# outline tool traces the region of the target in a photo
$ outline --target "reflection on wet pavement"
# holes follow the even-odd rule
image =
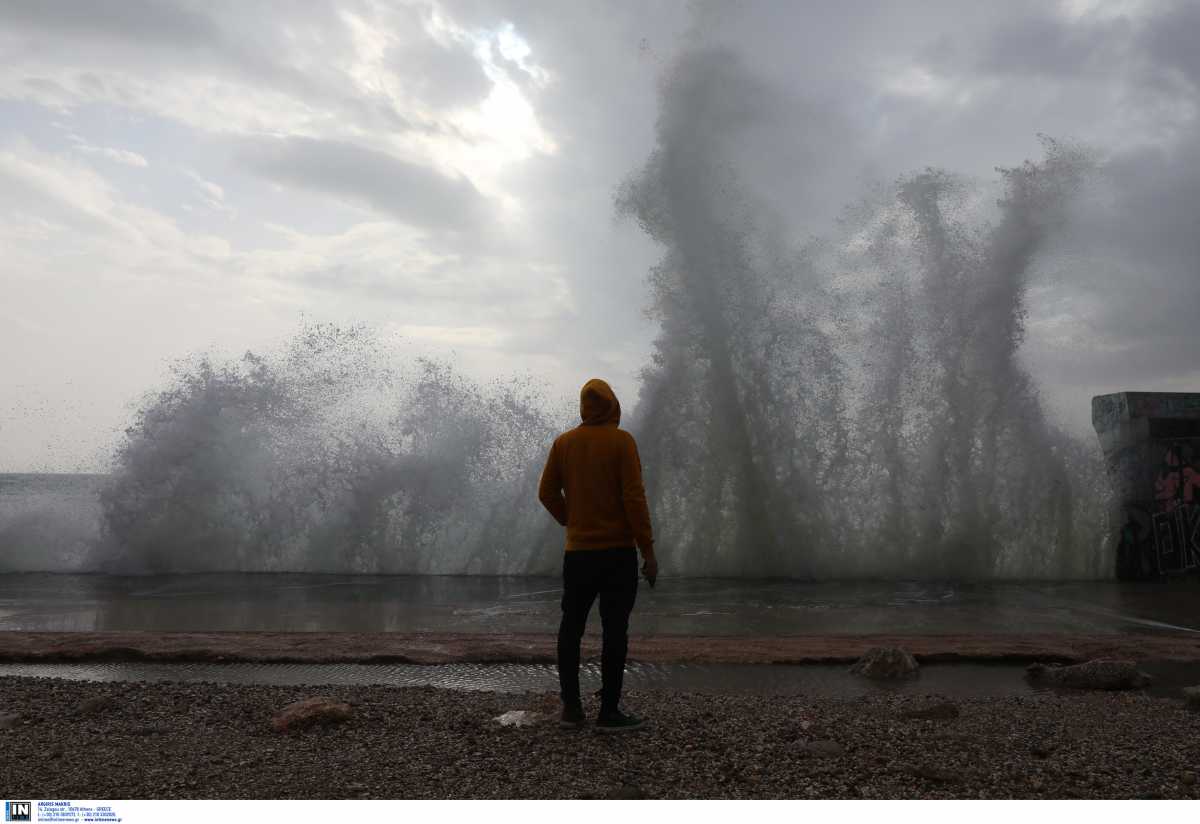
[[[499,632],[555,632],[559,621],[559,582],[553,578],[441,576],[358,576],[279,574],[234,574],[125,577],[96,575],[0,574],[0,630],[87,631],[120,630],[190,631]],[[941,584],[921,582],[834,582],[744,581],[661,578],[655,590],[641,585],[630,631],[639,635],[785,635],[948,634],[1200,632],[1200,583],[1196,581]]]

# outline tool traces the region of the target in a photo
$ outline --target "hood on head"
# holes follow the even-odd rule
[[[621,411],[619,402],[612,389],[603,379],[589,379],[582,388],[580,395],[580,413],[583,424],[592,425],[619,424]]]

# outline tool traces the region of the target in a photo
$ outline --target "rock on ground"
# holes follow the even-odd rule
[[[1123,690],[1138,689],[1148,685],[1151,680],[1150,676],[1140,671],[1133,661],[1097,659],[1080,664],[1069,666],[1045,666],[1038,663],[1027,667],[1027,674],[1030,680],[1038,683],[1080,689],[1103,690]]]
[[[852,673],[870,678],[883,680],[913,678],[918,675],[919,665],[913,656],[904,649],[897,647],[875,647],[868,650],[851,668]]]
[[[499,716],[494,720],[503,726],[515,726],[519,727],[530,726],[550,720],[552,716],[548,713],[544,713],[528,710],[511,710]]]
[[[349,705],[326,697],[310,697],[290,704],[274,715],[271,724],[273,729],[279,732],[302,728],[316,724],[329,724],[342,722],[351,719],[351,709]]]

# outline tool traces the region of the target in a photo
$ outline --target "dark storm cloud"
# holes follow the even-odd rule
[[[300,137],[249,139],[238,148],[237,160],[247,170],[278,183],[334,196],[394,217],[407,224],[435,231],[480,232],[485,229],[489,210],[487,201],[467,179],[449,177],[425,167],[410,163],[385,153],[343,142]]]
[[[1083,316],[1089,333],[1076,351],[1062,354],[1073,358],[1077,370],[1104,384],[1126,384],[1136,388],[1200,372],[1200,154],[1193,138],[1172,146],[1130,150],[1111,158],[1097,184],[1101,194],[1097,201],[1083,205],[1063,241],[1069,251],[1082,257],[1081,263],[1065,269],[1062,285],[1068,292],[1088,299],[1085,306],[1095,307]]]
[[[1047,305],[1031,304],[1033,320],[1070,316],[1069,335],[1030,338],[1032,356],[1046,368],[1052,391],[1077,392],[1079,406],[1088,394],[1121,389],[1185,388],[1179,384],[1200,375],[1200,335],[1196,327],[1200,296],[1200,128],[1197,123],[1200,65],[1193,34],[1200,29],[1200,7],[1193,3],[1160,4],[1140,18],[1086,16],[1071,22],[1040,12],[982,34],[972,49],[959,50],[958,71],[977,73],[1017,95],[1035,74],[1040,98],[1070,111],[1089,85],[1113,107],[1104,114],[1115,129],[1141,130],[1140,139],[1125,147],[1106,145],[1104,133],[1090,132],[1089,140],[1104,159],[1090,187],[1042,264],[1050,279],[1030,286],[1043,288]]]
[[[1167,80],[1183,78],[1190,83],[1193,94],[1200,89],[1200,45],[1197,41],[1200,36],[1200,4],[1193,2],[1181,2],[1153,19],[1143,32],[1139,45],[1163,71]]]
[[[957,49],[929,50],[930,63],[949,71],[959,70],[1004,76],[1040,76],[1053,82],[1090,77],[1095,80],[1123,77],[1140,85],[1139,92],[1155,95],[1177,91],[1179,81],[1200,82],[1200,50],[1196,46],[1196,34],[1200,29],[1200,5],[1193,2],[1160,3],[1142,17],[1088,15],[1069,21],[1048,5],[1031,10],[1027,15],[1002,22],[977,41]]]
[[[1132,24],[1124,19],[1072,24],[1051,13],[1048,6],[1045,11],[1001,26],[981,50],[968,57],[979,71],[1031,75],[1068,76],[1087,71],[1107,72],[1117,63],[1126,60]]]

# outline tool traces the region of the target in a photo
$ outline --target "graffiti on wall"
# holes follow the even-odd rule
[[[1092,398],[1092,418],[1105,458],[1117,511],[1112,513],[1117,531],[1115,566],[1118,579],[1152,578],[1167,574],[1200,572],[1200,393],[1119,392]]]
[[[1181,441],[1177,441],[1166,447],[1155,481],[1155,498],[1158,510],[1162,512],[1172,511],[1181,506],[1190,505],[1198,502],[1200,487],[1200,475],[1195,468],[1193,460],[1197,444]]]
[[[1120,579],[1141,579],[1160,574],[1158,556],[1155,546],[1153,528],[1153,513],[1150,507],[1134,503],[1126,503],[1122,508],[1124,522],[1120,530],[1116,561],[1116,572]]]
[[[1173,441],[1165,447],[1162,460],[1154,481],[1154,511],[1151,518],[1158,570],[1161,574],[1200,568],[1200,472],[1196,467],[1200,440]]]

